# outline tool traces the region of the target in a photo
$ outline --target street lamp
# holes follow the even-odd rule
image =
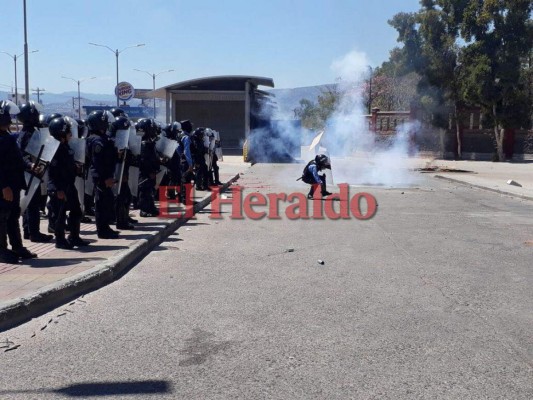
[[[156,106],[155,87],[155,78],[159,75],[163,73],[174,72],[172,69],[163,71],[156,73],[151,73],[147,71],[136,69],[134,69],[135,71],[142,72],[146,73],[152,77],[153,81],[153,104],[154,120],[156,117]]]
[[[17,78],[17,59],[26,53],[22,53],[18,55],[13,55],[4,51],[0,51],[0,53],[6,54],[7,55],[14,60],[14,64],[15,82],[15,101],[14,101],[18,106],[18,97]],[[38,50],[34,50],[29,53],[34,53],[40,51]],[[29,96],[27,96],[26,101],[29,101]]]
[[[78,89],[78,116],[80,120],[81,118],[81,103],[80,86],[81,82],[83,82],[89,80],[95,79],[97,77],[86,78],[81,80],[77,80],[73,78],[62,76],[62,78],[71,80],[77,83]]]
[[[89,44],[94,46],[103,47],[108,49],[115,54],[116,58],[116,83],[118,87],[119,79],[119,67],[118,60],[119,54],[126,50],[126,49],[145,46],[145,44],[144,43],[131,46],[129,46],[119,51],[118,49],[114,50],[108,46],[94,43],[90,42]],[[117,97],[117,108],[120,104],[119,103],[119,97],[118,92],[116,93]]]

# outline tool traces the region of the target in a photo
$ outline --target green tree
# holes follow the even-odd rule
[[[470,0],[465,10],[464,21],[462,28],[463,37],[468,44],[461,58],[461,76],[463,81],[462,94],[467,100],[480,106],[485,114],[490,115],[490,122],[493,127],[499,161],[505,159],[503,144],[505,129],[519,128],[529,123],[531,115],[531,97],[527,79],[527,71],[524,67],[524,61],[531,57],[533,42],[531,18],[533,7],[531,0],[488,0],[484,1]]]
[[[333,113],[337,107],[341,98],[342,94],[336,85],[331,85],[321,90],[323,91],[321,93],[318,97],[316,103],[307,99],[301,99],[299,102],[299,107],[294,110],[295,117],[300,118],[302,122],[302,126],[308,129],[315,130],[320,130],[324,129],[326,122]]]
[[[420,102],[424,109],[433,115],[432,121],[434,125],[443,128],[448,127],[449,111],[452,108],[456,123],[456,132],[457,142],[456,155],[461,158],[461,132],[459,122],[460,111],[463,106],[460,87],[461,83],[459,78],[460,68],[458,61],[462,47],[458,43],[463,12],[468,0],[422,0],[420,12],[414,13],[398,13],[389,22],[398,32],[398,41],[405,45],[396,56],[403,64],[404,73],[411,70],[417,72],[420,76],[417,89],[420,97]]]

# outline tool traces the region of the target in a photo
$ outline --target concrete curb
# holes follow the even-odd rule
[[[440,179],[459,184],[466,185],[476,188],[500,194],[523,199],[533,201],[533,196],[522,195],[498,189],[492,188],[485,186],[474,184],[456,179],[447,177],[440,175],[434,175],[434,177]]]
[[[155,234],[146,239],[140,239],[132,243],[127,249],[112,257],[106,261],[76,275],[44,287],[29,296],[17,298],[7,302],[0,306],[0,333],[30,320],[64,304],[84,294],[100,288],[114,281],[129,269],[156,246],[169,236],[176,230],[187,223],[188,219],[177,219],[170,222]],[[194,215],[211,203],[211,193],[194,205]],[[237,174],[220,188],[220,192],[227,190],[232,184],[239,179],[241,175]]]

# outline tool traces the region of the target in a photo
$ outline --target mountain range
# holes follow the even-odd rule
[[[316,86],[303,87],[288,89],[270,89],[265,91],[275,96],[271,101],[277,105],[278,112],[275,119],[294,119],[294,109],[298,107],[301,99],[306,99],[312,101],[316,101],[318,96],[330,85],[318,85]],[[71,91],[57,94],[48,92],[40,93],[40,99],[44,109],[44,113],[49,113],[58,112],[67,115],[71,115],[75,116],[74,108],[77,104],[78,92]],[[115,95],[103,94],[81,93],[82,105],[114,105],[116,100]],[[0,91],[0,99],[6,99],[10,97],[10,93],[5,91]],[[142,101],[135,99],[128,103],[132,106],[138,106]],[[37,100],[36,94],[32,94],[30,99]]]

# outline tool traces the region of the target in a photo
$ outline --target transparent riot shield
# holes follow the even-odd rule
[[[42,162],[49,163],[54,156],[60,143],[54,138],[50,134],[47,128],[42,128],[39,130],[35,131],[30,139],[26,148],[25,152],[36,158],[38,162]]]
[[[167,172],[167,168],[162,166],[160,171],[156,174],[156,183],[155,188],[158,189],[162,180],[164,176]]]
[[[138,135],[137,135],[136,131],[134,127],[131,127],[129,133],[128,143],[128,147],[132,154],[136,156],[140,155],[141,151],[141,147],[142,137]]]
[[[156,151],[160,154],[169,159],[172,158],[178,146],[178,142],[174,140],[169,139],[163,136],[161,136],[157,141],[155,147]]]
[[[221,148],[220,134],[218,131],[214,130],[215,140],[215,154],[217,155],[218,161],[223,161],[222,146]]]
[[[33,176],[29,173],[25,171],[25,178],[26,184],[28,188],[27,190],[22,190],[20,199],[21,215],[26,210],[31,200],[36,192],[41,193],[40,189],[41,181],[40,179],[34,178],[32,179]]]
[[[130,166],[129,169],[128,181],[128,185],[132,194],[132,196],[137,197],[138,195],[138,188],[140,171],[138,167]]]
[[[128,148],[130,134],[130,130],[129,129],[127,130],[119,130],[116,132],[115,141],[115,146],[118,150],[122,150],[126,148]]]
[[[85,211],[85,203],[84,199],[85,191],[85,181],[83,177],[76,177],[75,180],[75,185],[77,192],[78,198],[82,212],[83,214]]]
[[[72,136],[68,143],[69,147],[73,150],[74,154],[74,159],[77,163],[82,164],[86,163],[85,162],[86,152],[86,141],[85,139]]]

